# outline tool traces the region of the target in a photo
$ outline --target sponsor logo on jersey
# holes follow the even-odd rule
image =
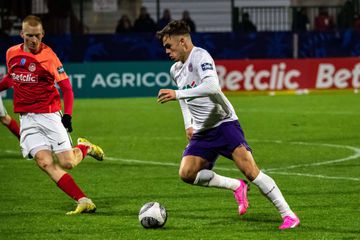
[[[34,72],[36,69],[36,64],[34,63],[30,63],[28,67],[28,70],[32,72]]]
[[[201,64],[201,67],[203,71],[208,70],[213,70],[213,67],[211,63],[205,63]]]
[[[23,66],[25,65],[26,61],[25,57],[24,59],[23,57],[20,61],[20,65]]]
[[[187,89],[191,89],[192,88],[197,87],[197,85],[195,81],[192,81],[191,83],[182,87],[179,87],[179,89],[183,90]]]
[[[65,73],[65,71],[63,67],[64,66],[59,66],[57,69],[58,73],[60,74]]]
[[[181,88],[178,88],[183,90],[186,89],[190,89],[196,87],[197,87],[197,85],[195,81],[192,81],[191,84],[189,84]],[[186,102],[190,102],[194,100],[195,99],[197,98],[195,97],[189,97],[191,98],[186,98],[185,100]]]
[[[38,81],[38,76],[33,74],[33,73],[12,73],[10,74],[13,80],[18,82],[29,83],[37,83]]]

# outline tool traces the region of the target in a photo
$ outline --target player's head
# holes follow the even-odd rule
[[[162,41],[162,43],[165,48],[166,52],[172,60],[176,61],[180,61],[184,62],[187,58],[193,46],[191,39],[189,26],[184,21],[180,20],[174,20],[169,23],[161,30],[156,33],[157,38]]]
[[[44,32],[41,20],[38,16],[30,15],[26,17],[25,18],[22,23],[22,29],[20,34],[21,36],[24,40],[24,50],[32,53],[36,53],[40,50],[40,45],[44,36]]]

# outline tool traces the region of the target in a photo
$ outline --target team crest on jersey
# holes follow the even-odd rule
[[[34,72],[36,69],[36,64],[34,63],[30,63],[28,67],[28,69],[30,72]]]
[[[193,71],[193,66],[191,62],[188,66],[188,71],[191,72]]]
[[[213,67],[211,63],[205,63],[201,64],[201,67],[203,71],[208,70],[213,70]]]
[[[23,57],[20,61],[20,65],[23,66],[25,65],[26,61],[25,57],[24,59]]]
[[[58,73],[61,74],[65,72],[64,68],[62,67],[64,66],[61,66],[57,68]]]

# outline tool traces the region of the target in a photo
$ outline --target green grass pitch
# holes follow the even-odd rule
[[[145,98],[76,100],[73,118],[73,141],[82,135],[103,146],[107,157],[102,163],[88,157],[70,173],[96,205],[97,213],[66,217],[65,213],[75,207],[75,203],[59,190],[53,182],[31,161],[25,160],[21,157],[17,141],[5,127],[0,127],[0,239],[194,239],[360,239],[360,215],[359,211],[360,195],[360,96],[349,92],[335,92],[326,94],[267,96],[230,96],[258,165],[274,178],[291,207],[301,219],[301,227],[281,232],[277,228],[282,221],[274,207],[260,193],[253,184],[249,193],[250,208],[245,216],[238,216],[236,204],[231,191],[193,186],[182,183],[178,176],[178,167],[186,142],[181,113],[178,103],[157,104],[155,98]],[[164,205],[168,212],[168,221],[163,229],[149,230],[142,228],[138,221],[138,212],[143,203],[156,200]],[[230,160],[219,158],[215,170],[220,174],[237,178],[243,177]],[[5,101],[8,111],[12,112],[11,101]]]

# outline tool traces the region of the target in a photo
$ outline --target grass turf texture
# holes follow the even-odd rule
[[[44,173],[37,168],[34,162],[22,159],[16,140],[4,127],[0,127],[0,176],[0,239],[360,239],[359,217],[360,177],[359,149],[360,129],[360,95],[340,92],[334,94],[297,96],[230,96],[258,165],[273,177],[291,206],[301,219],[300,228],[283,231],[278,230],[281,220],[273,205],[262,196],[253,184],[249,193],[250,208],[245,216],[238,216],[237,207],[231,191],[191,186],[181,182],[178,176],[178,167],[182,152],[186,144],[181,113],[178,103],[157,104],[154,98],[75,100],[72,139],[83,136],[101,145],[106,152],[107,158],[102,163],[88,157],[71,172],[75,180],[95,203],[98,208],[97,213],[66,217],[65,213],[75,207],[75,203],[57,188]],[[158,201],[166,207],[169,216],[164,229],[152,230],[143,229],[138,221],[138,210],[147,201]],[[220,174],[236,178],[243,177],[230,160],[219,158],[215,170]],[[315,163],[347,158],[353,156],[353,160],[336,162],[323,165],[310,165]],[[7,108],[11,112],[11,102],[5,101]],[[288,168],[295,165],[301,165],[294,168]],[[351,146],[356,149],[341,147]]]

